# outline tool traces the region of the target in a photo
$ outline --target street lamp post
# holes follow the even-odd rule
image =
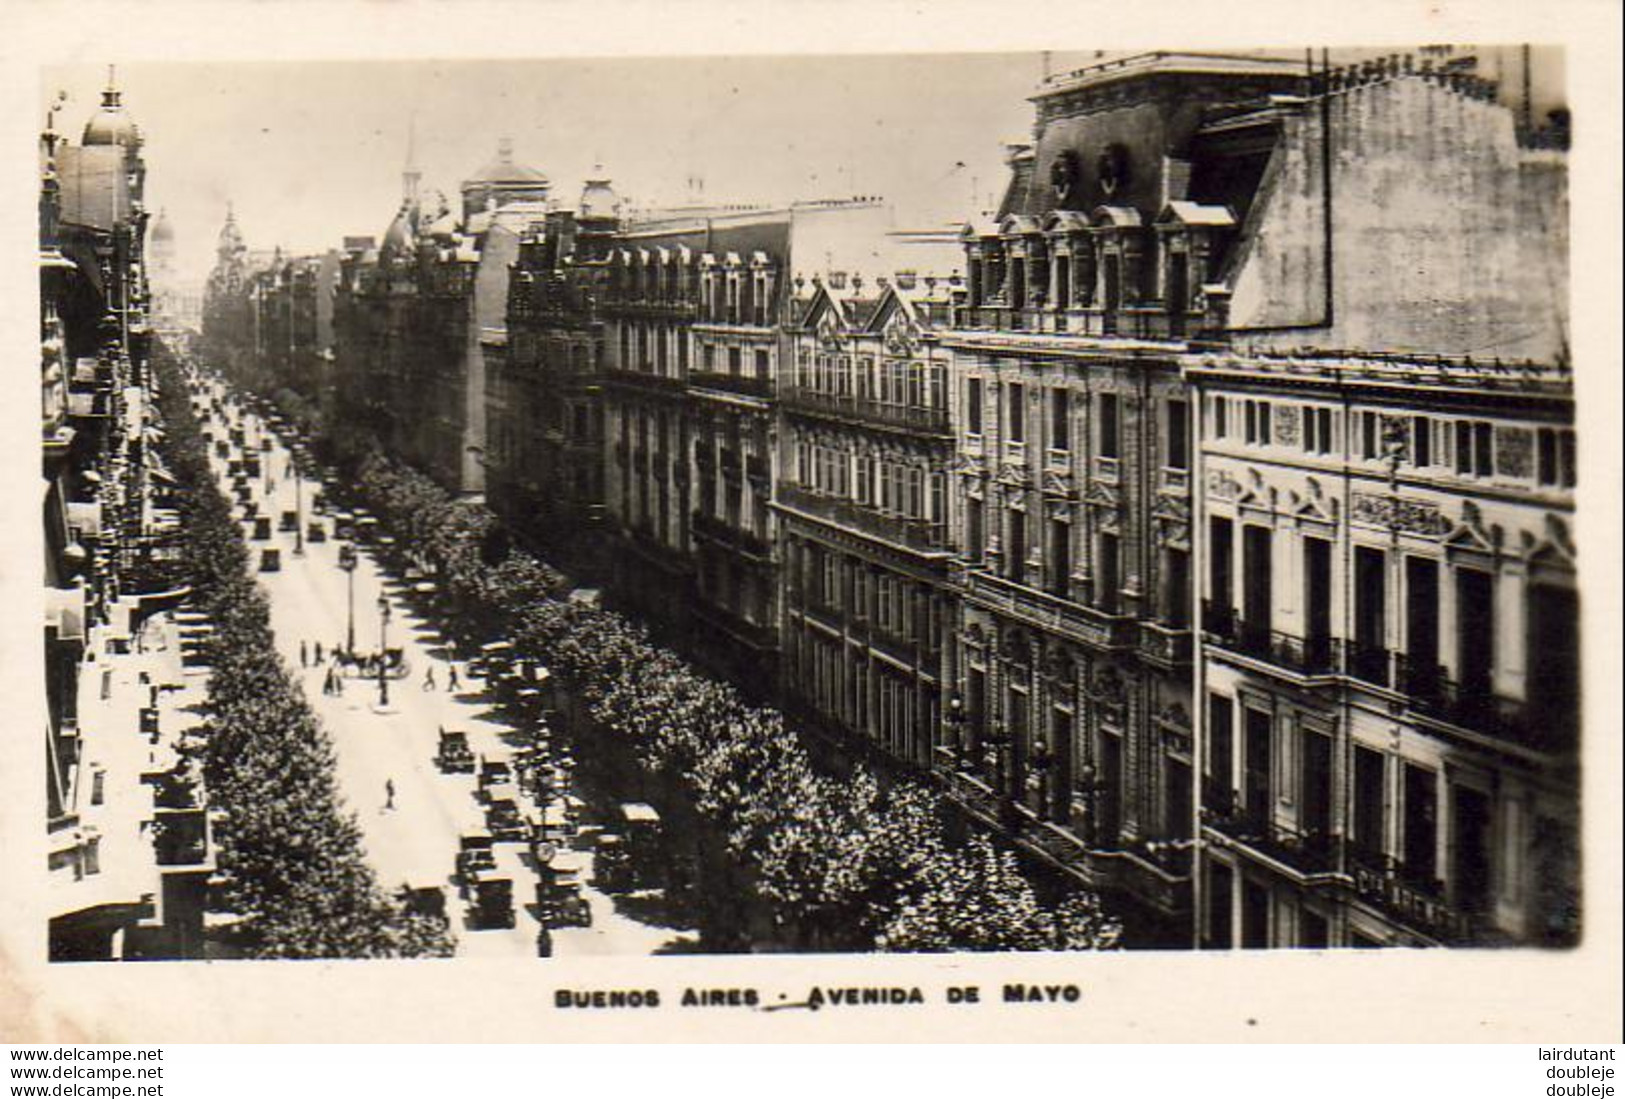
[[[965,740],[965,730],[966,718],[963,701],[957,693],[950,697],[945,717],[955,761],[962,769],[968,754],[968,746]]]
[[[1054,815],[1054,806],[1049,774],[1056,761],[1045,740],[1039,739],[1033,743],[1030,765],[1036,776],[1039,795],[1038,811],[1042,819],[1052,819]]]
[[[304,556],[304,523],[302,509],[302,480],[297,457],[293,457],[291,462],[294,482],[296,507],[295,511],[296,533],[294,552],[295,556]]]
[[[387,629],[391,614],[390,605],[386,596],[380,595],[378,602],[380,618],[380,649],[378,659],[379,708],[388,708],[389,702],[386,670],[387,638]]]
[[[347,620],[346,653],[353,657],[355,650],[355,605],[354,577],[357,564],[356,552],[353,543],[345,543],[340,546],[338,561],[340,568],[348,574],[348,613]]]
[[[1013,828],[1017,820],[1014,802],[1014,794],[1010,787],[1006,751],[1011,739],[1009,732],[1000,722],[993,722],[984,734],[985,760],[998,805],[1000,821],[1008,828]]]

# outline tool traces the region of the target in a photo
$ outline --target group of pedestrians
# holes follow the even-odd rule
[[[460,689],[460,682],[458,670],[456,664],[452,663],[449,668],[446,690],[450,692],[454,692]],[[437,689],[434,665],[431,663],[426,669],[422,687],[422,691],[431,691]]]

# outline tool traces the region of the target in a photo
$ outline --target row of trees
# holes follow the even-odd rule
[[[943,795],[916,780],[879,778],[864,768],[838,779],[816,771],[805,747],[775,709],[748,705],[734,689],[697,671],[676,654],[654,643],[643,626],[590,602],[570,600],[567,577],[508,543],[495,519],[482,505],[454,499],[430,479],[373,449],[352,453],[355,490],[363,503],[432,567],[469,640],[510,639],[520,655],[543,661],[585,708],[599,732],[617,738],[663,788],[677,791],[705,822],[773,919],[773,938],[798,949],[918,951],[1084,949],[1114,946],[1121,930],[1092,893],[1077,890],[1059,905],[1044,906],[1014,856],[978,833],[959,843],[948,838]]]
[[[290,673],[277,656],[265,598],[248,573],[249,556],[240,527],[212,478],[205,436],[194,410],[181,363],[162,344],[155,356],[164,433],[161,452],[175,479],[193,602],[213,624],[201,765],[212,808],[219,812],[214,834],[220,885],[216,903],[242,918],[236,929],[249,956],[283,958],[375,958],[449,955],[454,947],[441,921],[404,913],[385,896],[366,861],[359,828],[335,787],[333,746]]]

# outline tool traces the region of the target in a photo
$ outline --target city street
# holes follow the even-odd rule
[[[252,521],[244,524],[255,568],[265,547],[280,550],[280,570],[258,574],[268,597],[279,652],[300,678],[311,706],[329,731],[336,750],[339,789],[360,823],[369,860],[385,889],[443,887],[460,956],[535,956],[539,927],[536,894],[537,866],[524,843],[497,844],[498,873],[513,880],[514,928],[473,930],[453,879],[460,838],[487,830],[474,774],[444,774],[434,763],[440,728],[463,731],[476,761],[510,760],[512,748],[503,738],[516,730],[503,723],[482,682],[461,664],[458,690],[449,690],[453,655],[436,628],[405,601],[406,585],[384,573],[373,551],[362,545],[352,574],[340,568],[340,541],[331,537],[331,519],[312,513],[313,480],[296,486],[288,451],[275,441],[252,488],[262,516],[270,516],[274,531],[269,541],[254,541]],[[647,925],[620,914],[611,898],[592,887],[591,852],[587,850],[583,892],[594,917],[590,927],[553,929],[555,955],[651,954],[688,936],[669,928]],[[406,676],[388,680],[385,706],[377,678],[341,677],[342,694],[324,693],[333,648],[346,642],[352,606],[356,650],[364,654],[385,647],[403,650]],[[329,540],[305,543],[298,555],[293,532],[275,531],[281,514],[297,510],[307,528],[313,519],[329,526]],[[245,413],[242,418],[248,452],[258,448],[264,428],[257,418]],[[222,491],[231,493],[226,459],[211,457]],[[318,667],[314,657],[318,643],[330,661]],[[391,609],[386,623],[378,606],[382,594]]]

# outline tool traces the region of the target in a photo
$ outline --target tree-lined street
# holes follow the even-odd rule
[[[341,568],[342,540],[332,536],[332,518],[312,508],[319,482],[300,478],[289,450],[254,413],[240,413],[245,452],[261,454],[261,476],[246,480],[260,516],[271,520],[271,538],[256,541],[253,520],[243,522],[256,565],[265,549],[277,550],[280,569],[260,572],[280,656],[297,673],[308,702],[331,733],[336,751],[338,784],[362,831],[368,860],[385,887],[442,887],[460,956],[534,956],[541,924],[535,887],[539,869],[524,843],[497,844],[498,874],[512,875],[515,927],[475,930],[452,880],[461,837],[483,834],[486,824],[474,774],[442,773],[434,761],[441,729],[464,731],[475,760],[510,760],[520,731],[505,721],[487,684],[455,656],[436,624],[411,604],[407,583],[386,573],[374,548],[359,546],[352,574]],[[592,885],[592,852],[586,849],[583,893],[593,916],[590,927],[552,928],[553,951],[559,955],[650,954],[688,937],[672,928],[646,925],[619,912],[613,900]],[[388,702],[384,706],[377,677],[340,675],[332,653],[346,642],[353,585],[355,647],[360,655],[379,651],[381,640],[404,655],[406,674],[387,681]],[[223,492],[234,492],[228,459],[215,454],[210,460]],[[279,530],[282,514],[300,514],[303,534]],[[217,438],[226,438],[230,425],[216,417],[212,424]],[[313,542],[308,536],[312,522],[326,530],[328,538]],[[340,694],[324,690],[330,674],[343,685]],[[389,608],[387,622],[379,607],[381,597]],[[460,683],[451,689],[454,667]],[[318,644],[325,660],[314,660]]]

